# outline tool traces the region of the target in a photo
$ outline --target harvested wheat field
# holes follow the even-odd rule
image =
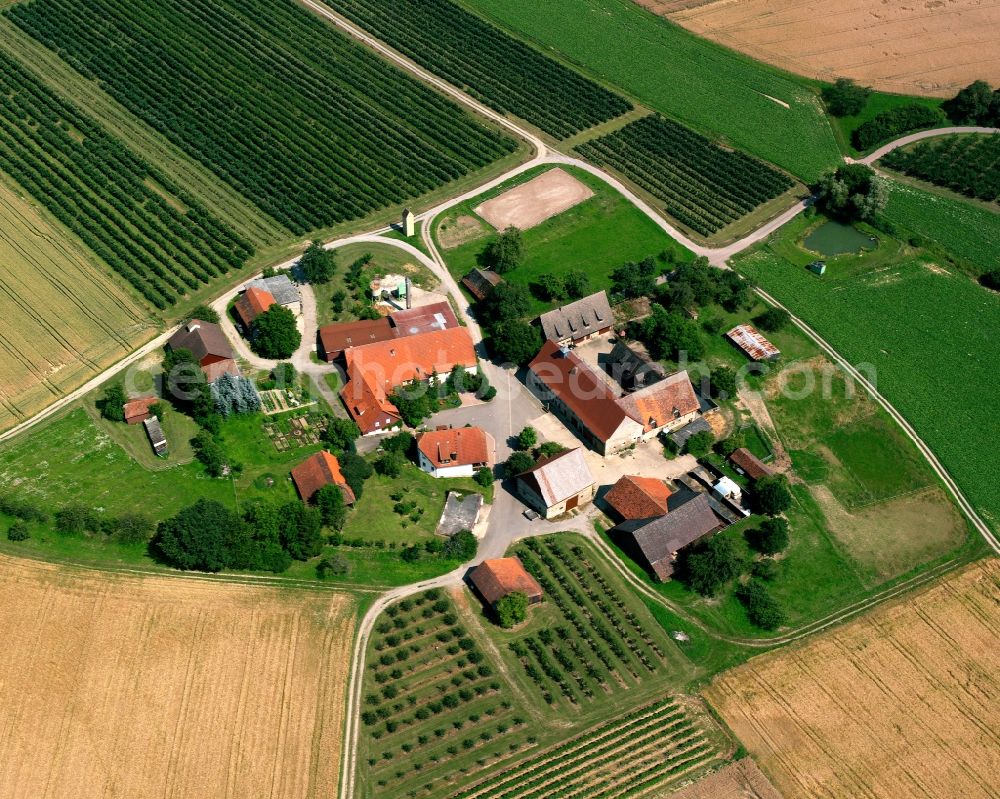
[[[916,0],[912,2],[888,2],[884,0],[852,0],[836,3],[817,0],[636,0],[640,5],[665,16],[693,32],[787,70],[828,81],[843,75],[884,91],[947,97],[978,78],[996,85],[1000,82],[1000,5],[990,0]]]
[[[512,225],[522,230],[527,230],[569,209],[593,196],[593,190],[560,168],[554,168],[487,201],[473,210],[499,231]]]
[[[331,592],[301,592],[177,577],[138,577],[72,570],[0,556],[0,639],[3,643],[4,669],[0,685],[0,799],[39,797],[217,798],[232,797],[333,797],[337,787],[347,673],[355,607],[350,595]]]
[[[0,181],[0,432],[18,423],[83,383],[152,337],[155,324],[148,311],[111,277],[110,271],[84,254],[83,244]]]
[[[1000,796],[1000,728],[996,723],[1000,715],[1000,560],[992,559],[975,564],[924,592],[800,646],[756,659],[715,679],[705,695],[787,799],[823,797],[882,799],[976,799]]]
[[[672,799],[782,799],[780,794],[762,773],[752,759],[746,758],[727,765],[718,771],[698,780],[691,785],[676,792],[656,795],[656,799],[664,799],[668,796]]]

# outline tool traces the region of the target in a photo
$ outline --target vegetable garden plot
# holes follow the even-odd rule
[[[109,94],[297,234],[363,217],[375,210],[403,202],[473,172],[514,151],[516,143],[476,121],[451,102],[351,40],[290,0],[91,0],[85,8],[68,0],[37,0],[8,10],[11,21],[60,55],[84,75],[99,80]]]
[[[614,132],[578,146],[576,152],[599,165],[607,165],[617,170],[665,204],[664,209],[668,214],[701,235],[709,236],[793,187],[793,181],[785,175],[746,154],[721,148],[705,137],[671,120],[654,115],[637,120]]]
[[[435,74],[439,75],[495,110],[516,115],[560,140],[631,110],[631,103],[448,0],[326,0],[328,5]]]
[[[230,270],[241,267],[253,249],[177,187],[167,177],[150,166],[77,109],[57,97],[35,77],[6,56],[0,54],[0,152],[5,170],[28,192],[156,307],[164,309],[182,296]]]

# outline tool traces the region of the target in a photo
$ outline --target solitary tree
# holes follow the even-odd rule
[[[297,268],[303,279],[312,284],[320,284],[330,282],[336,270],[336,255],[334,251],[325,249],[320,241],[313,241],[299,260],[297,264]]]
[[[760,328],[767,332],[778,332],[787,327],[791,320],[790,314],[786,310],[775,307],[771,307],[756,317],[755,321]]]
[[[352,420],[333,417],[328,420],[327,426],[322,438],[329,449],[335,454],[340,455],[346,452],[355,452],[355,440],[360,436],[360,429]]]
[[[754,494],[758,510],[765,515],[776,516],[791,508],[792,499],[787,479],[784,475],[764,476],[754,484]]]
[[[787,547],[789,542],[788,525],[786,520],[779,517],[764,519],[759,529],[751,529],[746,531],[746,538],[751,547],[766,555],[773,555],[782,551]]]
[[[711,371],[710,380],[710,389],[712,397],[722,399],[726,399],[737,396],[737,376],[735,371],[728,367],[723,366],[715,368]]]
[[[495,609],[500,625],[505,628],[511,628],[527,619],[528,601],[527,595],[519,591],[514,591],[502,597],[495,605]]]
[[[537,432],[532,426],[525,426],[518,435],[517,440],[517,450],[526,451],[532,449],[537,442]]]
[[[463,561],[468,561],[476,557],[478,549],[478,541],[473,533],[468,530],[460,530],[448,538],[445,542],[441,552],[442,557]]]
[[[508,478],[524,472],[532,468],[535,464],[533,457],[528,452],[513,452],[505,463],[505,472]]]
[[[993,106],[998,103],[997,95],[985,81],[978,80],[959,91],[957,95],[944,103],[944,108],[949,117],[954,121],[961,124],[977,123],[983,125],[990,124],[995,121],[990,118]]]
[[[323,541],[321,533],[322,519],[318,509],[296,501],[292,501],[282,505],[280,510],[281,526],[280,534],[282,546],[294,560],[307,560],[319,554],[322,549]]]
[[[477,484],[486,489],[494,483],[494,476],[492,470],[487,467],[483,467],[476,471],[473,478]]]
[[[379,474],[393,479],[399,477],[405,464],[405,460],[402,454],[397,451],[391,450],[386,452],[377,458],[374,464],[375,471]]]
[[[123,422],[125,418],[123,406],[127,401],[127,397],[122,383],[113,383],[106,388],[102,398],[98,403],[102,417],[111,421]]]
[[[837,117],[856,116],[864,110],[871,92],[870,88],[857,85],[853,80],[845,78],[838,78],[832,86],[825,87],[822,91],[822,96],[831,114]]]
[[[736,595],[746,609],[748,617],[753,624],[767,630],[772,630],[779,627],[784,623],[785,615],[777,601],[772,597],[766,584],[761,578],[751,578],[748,582],[737,589]]]
[[[328,484],[323,486],[313,495],[312,500],[319,510],[324,525],[338,531],[342,529],[346,520],[347,508],[342,489],[334,484]]]
[[[1000,291],[1000,268],[983,274],[980,278],[981,285],[993,291]]]
[[[524,256],[524,249],[521,231],[516,226],[509,226],[498,236],[488,243],[483,254],[484,262],[495,271],[502,274],[511,271],[522,264]]]
[[[199,304],[190,312],[189,319],[195,319],[206,322],[216,324],[220,322],[219,313],[209,306],[204,304]]]
[[[370,463],[360,456],[353,452],[345,452],[340,458],[341,473],[357,499],[361,498],[364,487],[364,482],[372,476],[374,471]]]
[[[250,342],[254,352],[264,358],[277,359],[289,358],[298,348],[301,343],[301,334],[298,329],[295,316],[291,310],[279,305],[274,305],[255,319],[251,327]]]
[[[679,576],[691,589],[705,596],[714,596],[723,586],[741,573],[745,565],[743,558],[732,541],[727,537],[716,535],[707,541],[698,543],[684,551]]]
[[[710,450],[714,441],[714,436],[710,431],[704,430],[696,433],[690,436],[685,444],[685,452],[697,458],[704,457]]]
[[[590,280],[588,274],[581,270],[575,270],[565,274],[564,283],[566,294],[571,298],[575,299],[583,297],[588,292],[590,285]]]
[[[562,276],[552,273],[548,273],[541,276],[533,287],[533,290],[544,300],[562,300],[566,298],[567,294],[566,284]]]
[[[516,319],[501,321],[492,328],[490,341],[493,351],[501,361],[521,365],[525,364],[537,354],[541,346],[541,338],[538,329],[527,323]]]

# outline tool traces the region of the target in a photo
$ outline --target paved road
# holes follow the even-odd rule
[[[923,131],[902,137],[876,150],[867,156],[860,159],[844,158],[850,163],[861,163],[867,165],[871,165],[879,159],[898,148],[929,138],[953,134],[981,133],[986,134],[1000,134],[1000,128],[965,126],[952,126]]]

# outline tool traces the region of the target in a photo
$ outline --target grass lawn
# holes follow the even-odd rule
[[[812,83],[697,37],[626,0],[548,0],[544,4],[527,0],[460,0],[464,4],[539,44],[543,50],[556,52],[597,79],[620,88],[649,107],[784,168],[797,177],[809,183],[840,160],[839,147]],[[787,103],[788,109],[768,97]]]
[[[902,106],[915,104],[932,108],[940,108],[943,101],[939,98],[920,97],[879,92],[873,92],[869,97],[866,106],[859,115],[837,118],[831,115],[832,125],[841,147],[846,154],[857,157],[863,154],[852,145],[852,136],[854,131],[863,124],[873,118],[878,114]]]
[[[908,183],[892,181],[885,215],[905,236],[917,235],[934,241],[972,275],[976,276],[1000,266],[1000,213],[983,205],[956,197],[953,193],[936,187],[919,188]]]
[[[407,544],[432,538],[443,509],[448,491],[484,494],[486,503],[492,500],[492,489],[483,489],[470,478],[437,479],[408,463],[399,477],[395,479],[376,474],[365,483],[364,492],[343,530],[343,537]],[[416,504],[416,509],[409,514],[397,514],[393,508],[397,502]],[[398,500],[393,498],[393,493],[401,496]],[[415,522],[412,516],[419,516]]]
[[[995,526],[1000,525],[1000,486],[995,479],[993,445],[1000,435],[995,413],[997,377],[1000,372],[1000,353],[995,344],[995,331],[1000,328],[1000,297],[979,287],[961,273],[947,272],[923,253],[884,238],[883,243],[874,253],[848,259],[842,269],[836,259],[822,280],[804,269],[813,256],[796,245],[800,229],[792,224],[763,245],[735,260],[735,265],[813,327],[852,363],[871,365],[880,391],[906,416],[966,492],[978,511]],[[883,461],[886,468],[895,468],[891,461]],[[863,447],[856,461],[866,457]],[[858,450],[844,439],[842,445]]]
[[[318,323],[322,325],[337,321],[348,321],[358,318],[351,312],[354,302],[349,295],[344,304],[344,310],[339,314],[334,313],[331,303],[331,297],[337,290],[345,289],[345,273],[353,262],[364,255],[370,254],[374,257],[368,268],[377,272],[381,275],[392,274],[400,274],[409,275],[416,286],[428,290],[435,290],[440,283],[427,268],[417,262],[415,258],[401,249],[385,244],[358,243],[344,246],[336,249],[337,269],[333,279],[325,284],[313,286],[316,298]]]
[[[663,232],[659,227],[601,180],[581,171],[567,169],[577,178],[588,185],[595,193],[593,197],[523,233],[525,257],[523,265],[507,275],[506,279],[530,285],[546,274],[564,274],[578,269],[590,275],[590,292],[608,287],[610,273],[625,262],[636,261],[668,251],[678,260],[689,260],[693,255]],[[477,259],[495,231],[484,222],[475,237],[454,248],[442,250],[450,271],[459,279],[478,263]],[[473,215],[473,207],[549,169],[542,166],[453,209],[439,221],[435,234],[439,236],[442,226],[453,225],[457,217]],[[544,311],[556,304],[536,299],[531,313]]]

